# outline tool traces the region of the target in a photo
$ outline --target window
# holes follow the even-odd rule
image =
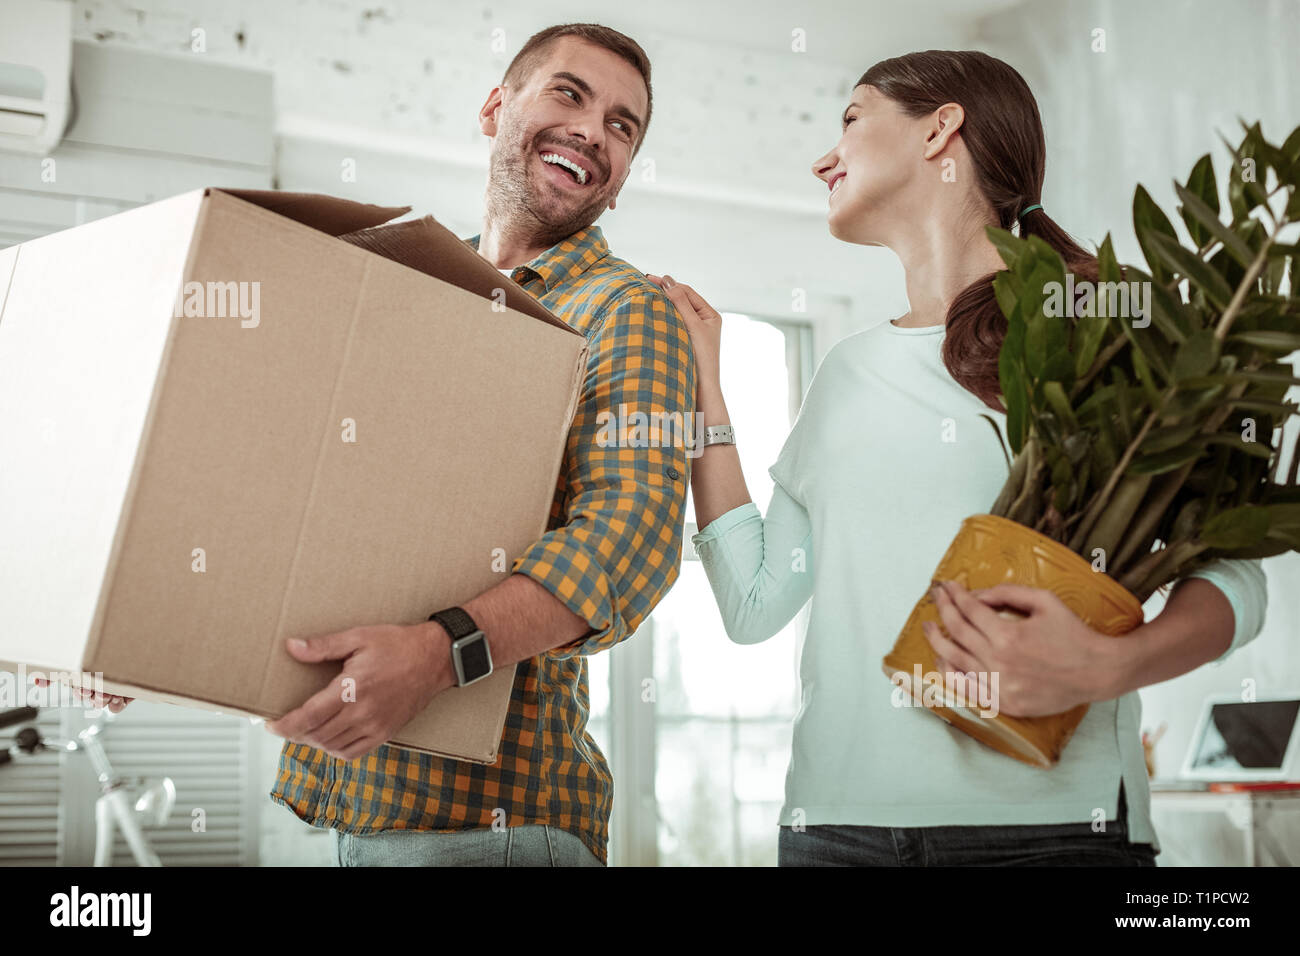
[[[757,646],[734,646],[726,636],[707,578],[689,542],[696,526],[692,502],[687,511],[682,571],[676,584],[635,636],[610,652],[588,658],[592,711],[589,730],[610,762],[615,778],[615,808],[611,828],[611,863],[625,865],[773,865],[776,859],[777,824],[798,697],[795,652],[799,617],[775,637]],[[724,316],[723,386],[736,430],[747,487],[760,510],[766,510],[774,485],[766,470],[777,458],[811,375],[811,329],[806,324],[769,321],[727,312]]]

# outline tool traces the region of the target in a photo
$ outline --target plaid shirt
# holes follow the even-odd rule
[[[513,272],[512,278],[589,340],[587,372],[551,508],[549,530],[510,569],[535,579],[590,625],[587,636],[518,664],[498,760],[491,766],[447,759],[385,745],[351,763],[307,745],[285,742],[271,798],[310,824],[358,834],[398,829],[447,831],[544,823],[571,831],[605,862],[613,782],[606,760],[586,729],[590,702],[585,656],[613,647],[634,632],[678,577],[690,460],[680,439],[644,448],[647,431],[631,413],[678,415],[690,435],[695,401],[695,369],[687,332],[671,303],[631,265],[611,255],[600,229],[593,224]]]

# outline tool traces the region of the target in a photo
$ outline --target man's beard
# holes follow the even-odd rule
[[[536,143],[530,142],[525,150],[519,141],[505,142],[498,140],[498,148],[492,152],[487,200],[489,217],[506,227],[507,231],[525,237],[537,245],[552,246],[594,223],[608,204],[608,197],[604,190],[593,183],[590,199],[578,208],[567,208],[560,202],[552,202],[539,197],[554,188],[546,182],[529,182],[534,174],[530,161],[537,152]],[[594,162],[590,164],[589,172],[592,177],[607,172]],[[581,155],[586,155],[570,144],[562,144]]]

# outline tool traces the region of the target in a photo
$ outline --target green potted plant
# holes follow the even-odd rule
[[[988,514],[967,518],[934,576],[977,588],[1007,582],[1050,588],[1090,626],[1117,637],[1142,623],[1142,604],[1161,586],[1221,558],[1257,558],[1300,549],[1300,449],[1287,450],[1273,436],[1298,409],[1284,394],[1300,380],[1284,357],[1300,348],[1300,244],[1300,127],[1280,147],[1268,143],[1256,123],[1232,150],[1225,223],[1212,159],[1205,154],[1176,189],[1191,245],[1181,242],[1171,222],[1140,185],[1134,193],[1133,225],[1149,271],[1117,263],[1109,234],[1098,249],[1095,275],[1076,276],[1044,240],[988,229],[1007,268],[993,280],[996,297],[1008,324],[998,364],[1011,456],[1008,481]],[[1039,766],[1052,766],[1088,707],[1042,718],[984,717],[948,697],[935,713],[1006,754]],[[919,601],[883,667],[893,679],[935,668],[921,622],[942,623],[929,596]],[[904,683],[918,698],[924,690],[908,678]]]

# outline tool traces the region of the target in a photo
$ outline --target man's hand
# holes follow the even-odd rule
[[[287,640],[288,651],[299,661],[344,660],[340,675],[300,707],[266,726],[269,731],[292,741],[308,744],[348,761],[359,759],[385,742],[428,705],[434,695],[455,685],[451,667],[449,635],[435,622],[409,626],[389,625],[367,626],[313,638]]]

